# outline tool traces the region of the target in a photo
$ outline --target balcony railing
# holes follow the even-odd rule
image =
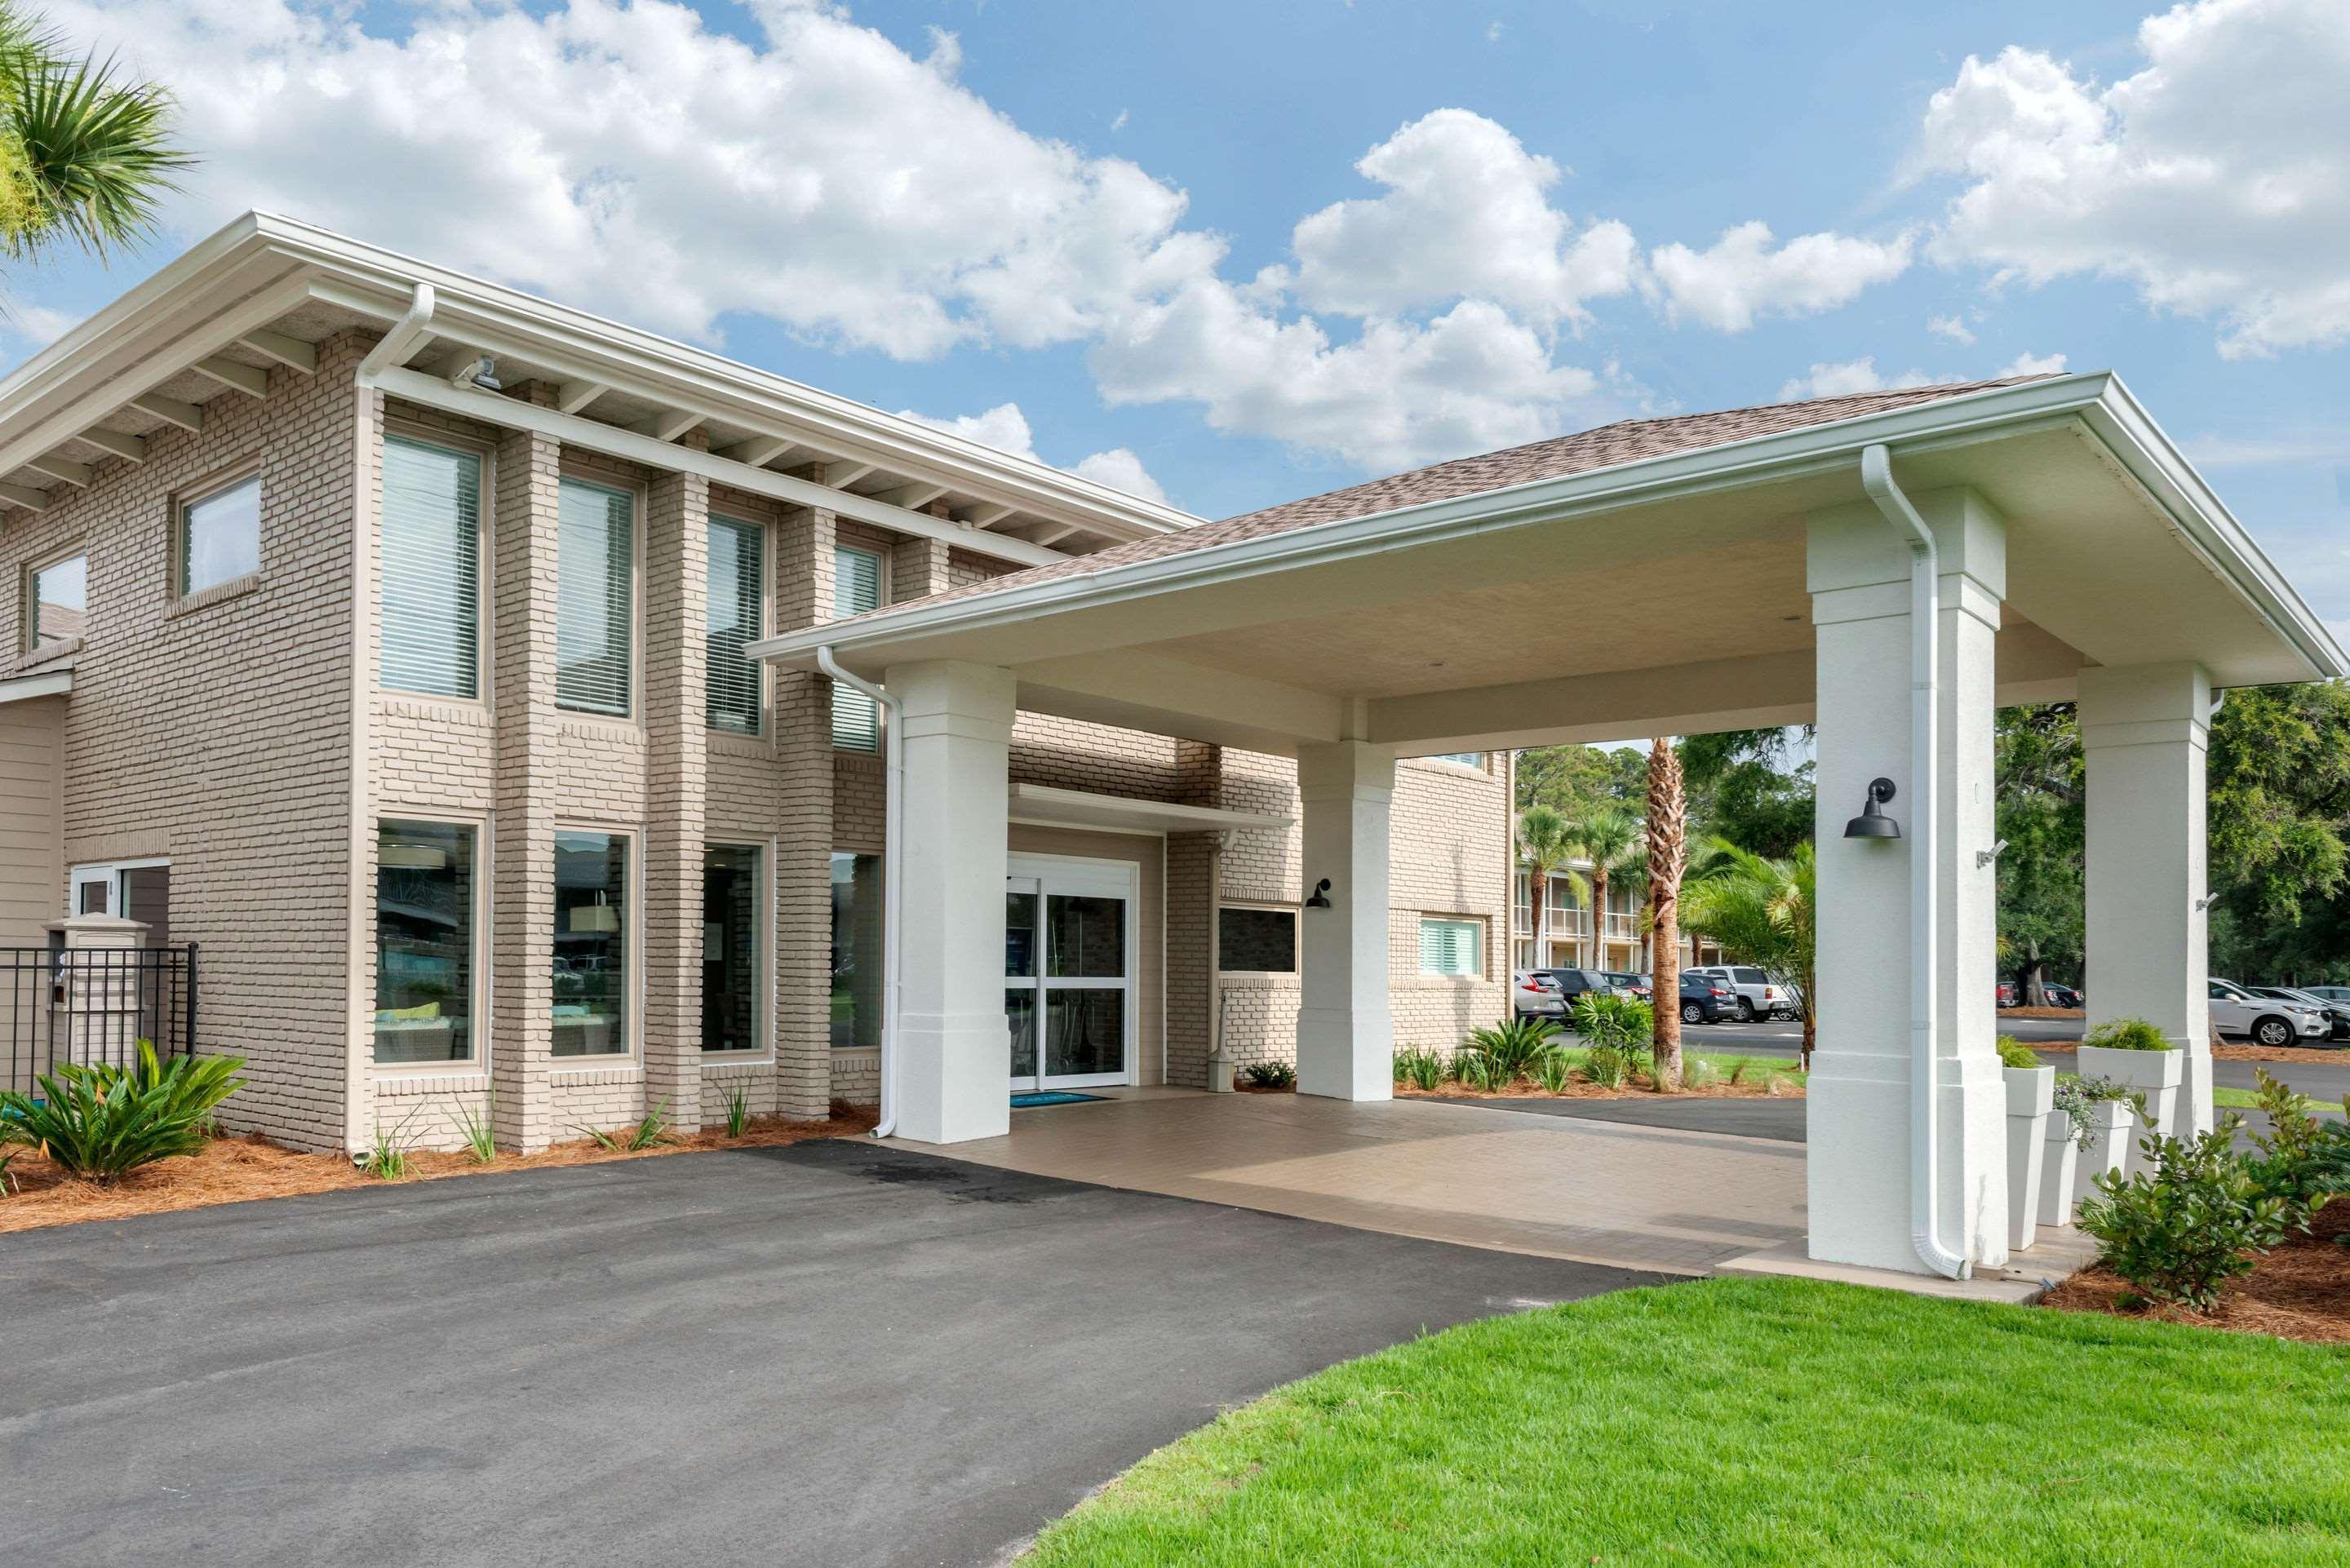
[[[1621,913],[1611,911],[1606,917],[1605,932],[1608,940],[1633,940],[1638,935],[1636,916],[1628,912]]]

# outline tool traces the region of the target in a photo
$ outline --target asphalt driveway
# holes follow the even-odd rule
[[[1455,1322],[1655,1280],[1626,1271],[1461,1247],[993,1169],[848,1142],[819,1142],[325,1194],[0,1237],[0,1313],[9,1355],[0,1384],[0,1561],[51,1567],[274,1563],[920,1564],[991,1563],[1129,1463],[1232,1405],[1319,1367]]]

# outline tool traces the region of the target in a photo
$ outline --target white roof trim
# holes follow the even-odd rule
[[[754,642],[752,656],[810,664],[818,645],[843,656],[885,649],[895,639],[986,628],[1078,607],[1097,607],[1166,592],[1560,518],[1853,467],[1864,446],[1887,442],[1898,456],[2068,424],[2087,430],[2140,480],[2189,540],[2206,551],[2220,574],[2323,679],[2350,674],[2350,661],[2324,625],[2111,372],[2095,372],[1994,389],[1735,441],[1087,570],[934,603],[921,600]]]
[[[1295,819],[1286,816],[1133,799],[1016,782],[1010,786],[1009,820],[1026,824],[1150,833],[1210,832],[1258,829],[1274,830],[1287,828]]]
[[[69,694],[72,688],[72,669],[66,667],[8,679],[0,679],[0,705],[50,696]]]

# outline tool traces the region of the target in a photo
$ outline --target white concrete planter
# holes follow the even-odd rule
[[[2176,1049],[2155,1052],[2108,1049],[2084,1044],[2078,1051],[2079,1073],[2085,1079],[2103,1077],[2142,1092],[2154,1129],[2166,1136],[2178,1136],[2175,1119],[2184,1068],[2185,1052]],[[2137,1147],[2137,1135],[2133,1134],[2125,1151],[2126,1170],[2131,1175],[2149,1166],[2145,1155]]]
[[[2002,1067],[2006,1096],[2008,1147],[2009,1239],[2012,1249],[2021,1251],[2033,1244],[2039,1220],[2040,1193],[2045,1153],[2044,1142],[2053,1100],[2054,1068],[2043,1066],[2030,1068]]]
[[[2101,1101],[2089,1107],[2093,1127],[2091,1146],[2080,1152],[2074,1191],[2076,1199],[2095,1195],[2094,1178],[2107,1171],[2119,1169],[2124,1164],[2137,1127],[2137,1114],[2126,1102]]]
[[[2081,1151],[2074,1139],[2074,1128],[2070,1117],[2051,1115],[2045,1119],[2043,1131],[2043,1160],[2037,1203],[2038,1224],[2047,1227],[2069,1227],[2073,1221],[2077,1162]]]

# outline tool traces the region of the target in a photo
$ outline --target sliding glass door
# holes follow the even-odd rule
[[[1014,875],[1007,880],[1005,916],[1005,1003],[1010,1036],[1010,1076],[1013,1092],[1128,1083],[1136,1032],[1134,976],[1137,896],[1134,867],[1125,862],[1062,861],[1042,857],[1014,857]]]

